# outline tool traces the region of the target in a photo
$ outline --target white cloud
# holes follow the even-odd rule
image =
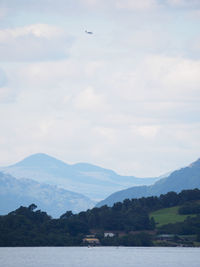
[[[189,7],[194,8],[198,6],[200,7],[200,3],[199,0],[167,0],[167,1],[171,6],[184,7]]]
[[[8,101],[9,101],[10,97],[10,90],[11,92],[10,88],[4,87],[0,87],[0,103],[4,102],[4,103]]]
[[[177,8],[178,7],[185,7],[192,8],[199,7],[200,5],[200,4],[199,0],[139,0],[141,1],[133,0],[111,0],[107,1],[101,0],[79,0],[85,5],[91,7],[98,7],[111,8],[133,10],[141,11],[154,9],[157,8],[161,8],[163,9],[166,5]]]
[[[141,1],[133,0],[111,0],[107,1],[103,0],[79,0],[85,5],[91,7],[102,7],[122,9],[139,10],[151,9],[157,7],[158,5],[157,0],[139,0]]]
[[[92,6],[97,6],[102,5],[100,4],[104,1],[96,0],[80,0],[81,3],[85,5],[91,6],[94,7]]]
[[[63,58],[67,56],[70,43],[71,43],[71,39],[62,29],[57,27],[44,24],[37,24],[21,27],[4,29],[0,30],[0,57],[2,61],[30,61],[28,60],[38,61]]]
[[[27,0],[11,0],[7,1],[0,2],[1,13],[5,13],[5,9],[7,14],[13,15],[23,12],[29,12],[30,14],[36,12],[41,15],[56,14],[60,16],[74,15],[74,16],[83,14],[85,11],[85,7],[90,9],[97,14],[102,11],[109,10],[109,14],[114,14],[118,10],[123,9],[129,11],[143,11],[161,8],[160,10],[164,8],[169,5],[173,8],[181,7],[192,8],[199,7],[199,0],[139,0],[141,1],[135,0],[79,0],[75,1],[67,0],[60,0],[56,1],[50,0],[42,0],[38,1],[32,0],[27,1]]]
[[[57,27],[48,25],[46,24],[34,24],[36,25],[31,25],[19,28],[9,29],[5,29],[0,31],[0,42],[5,43],[6,43],[14,38],[18,38],[22,37],[22,38],[27,35],[32,36],[38,38],[43,38],[50,39],[62,36],[64,33],[64,31]]]
[[[123,71],[115,73],[111,78],[112,87],[115,87],[115,94],[124,99],[136,102],[137,101],[146,101],[150,102],[159,101],[163,102],[170,101],[190,101],[200,99],[200,91],[199,89],[200,77],[199,73],[200,69],[200,61],[187,59],[176,57],[170,57],[155,55],[147,57],[131,71]]]
[[[198,34],[197,36],[193,37],[191,41],[188,44],[189,55],[194,58],[198,58],[199,60],[200,56],[200,35]],[[200,10],[199,12],[199,19],[200,17]]]
[[[199,21],[200,17],[200,8],[198,9],[194,9],[190,12],[188,17],[190,18],[188,19],[191,19]]]
[[[7,81],[6,73],[0,68],[0,88],[6,85]]]
[[[96,93],[92,87],[89,87],[79,93],[75,98],[74,103],[75,107],[79,109],[89,110],[93,111],[98,110],[103,110],[106,106],[106,104],[104,96],[101,94]]]
[[[141,10],[150,9],[154,8],[158,6],[158,4],[156,0],[139,0],[141,1],[135,0],[117,0],[116,3],[116,7],[119,8],[126,9]]]
[[[116,145],[118,140],[117,141],[117,137],[116,130],[114,128],[108,127],[98,126],[94,128],[94,131],[97,136],[101,139],[101,142],[99,143],[107,143],[110,147],[111,143],[112,145]]]
[[[6,74],[4,70],[0,68],[0,103],[7,103],[7,102],[12,100],[13,98],[13,90],[9,87],[7,83],[8,83],[8,79]]]
[[[156,125],[143,125],[145,126],[133,127],[133,133],[135,133],[135,132],[142,136],[146,138],[154,138],[156,137],[160,127]]]
[[[5,8],[1,8],[0,6],[0,20],[4,19],[6,17],[7,13],[7,9]]]

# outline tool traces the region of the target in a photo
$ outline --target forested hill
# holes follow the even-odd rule
[[[112,206],[116,202],[121,202],[125,199],[128,198],[128,199],[145,197],[152,196],[158,196],[162,194],[166,194],[166,193],[171,191],[178,192],[189,189],[200,188],[200,158],[198,160],[188,166],[189,167],[182,168],[171,173],[169,176],[158,181],[154,184],[149,186],[137,186],[131,187],[127,189],[116,192],[112,194],[104,200],[100,202],[95,206],[99,207],[105,205]]]
[[[22,207],[4,216],[0,216],[0,246],[70,246],[81,245],[84,236],[91,233],[91,230],[95,230],[97,234],[106,231],[122,231],[128,235],[133,231],[154,230],[155,228],[155,221],[149,216],[150,212],[163,208],[172,207],[178,205],[182,205],[189,202],[193,203],[195,201],[200,200],[200,190],[196,189],[194,190],[185,190],[178,194],[173,191],[159,197],[152,197],[136,199],[131,200],[127,199],[122,203],[117,203],[112,207],[104,206],[100,208],[95,208],[74,215],[71,211],[68,211],[62,215],[61,215],[59,219],[53,219],[48,215],[46,213],[36,209],[37,207],[33,204],[28,207]],[[145,242],[133,243],[144,245],[148,238],[146,240],[143,235],[141,238]],[[118,239],[117,244],[125,244]],[[200,210],[199,207],[195,206],[196,210]],[[107,241],[102,239],[102,244]]]

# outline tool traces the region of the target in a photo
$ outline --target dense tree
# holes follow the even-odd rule
[[[190,217],[188,216],[186,220],[184,222],[180,222],[172,224],[163,225],[159,230],[160,233],[174,234],[185,235],[192,235],[194,234],[199,235],[200,233],[200,215],[199,215],[195,217]]]
[[[200,214],[200,204],[195,202],[187,202],[182,206],[180,207],[178,211],[180,215],[181,214]]]
[[[72,246],[81,245],[83,237],[93,229],[100,233],[107,231],[122,231],[127,234],[123,237],[105,238],[100,234],[102,245],[120,245],[129,246],[127,245],[147,246],[151,244],[151,238],[145,233],[134,235],[130,234],[134,231],[152,230],[156,227],[153,218],[149,219],[149,213],[158,209],[180,205],[179,213],[185,214],[200,213],[200,206],[196,200],[200,200],[200,190],[196,189],[194,190],[185,190],[178,194],[173,192],[168,193],[159,197],[150,197],[131,200],[127,199],[122,203],[115,203],[113,207],[103,206],[99,208],[94,208],[78,214],[74,214],[70,211],[66,211],[59,219],[52,219],[47,213],[40,210],[36,210],[37,206],[33,203],[28,207],[21,207],[5,216],[0,216],[0,246]],[[196,234],[199,241],[200,233],[200,215],[194,218],[189,217],[182,223],[171,224],[165,225],[160,228],[160,233],[189,234]]]

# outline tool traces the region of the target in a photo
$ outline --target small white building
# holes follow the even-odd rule
[[[105,232],[104,235],[104,237],[114,237],[116,235],[114,233],[110,232]]]

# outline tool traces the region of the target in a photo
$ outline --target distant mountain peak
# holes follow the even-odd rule
[[[51,159],[49,158],[53,159],[57,159],[53,157],[48,155],[49,154],[41,153],[36,153],[31,155],[30,155],[25,158],[24,159],[24,160],[37,159]]]
[[[49,157],[53,157],[45,153],[39,152],[37,153],[35,153],[29,156],[30,157],[36,156]]]
[[[68,165],[68,164],[62,161],[57,159],[54,157],[48,155],[44,153],[35,153],[37,154],[33,154],[25,158],[19,162],[14,165],[17,166],[32,166],[36,165],[38,166],[43,165],[41,166],[54,164],[56,163],[60,165],[61,164]]]

